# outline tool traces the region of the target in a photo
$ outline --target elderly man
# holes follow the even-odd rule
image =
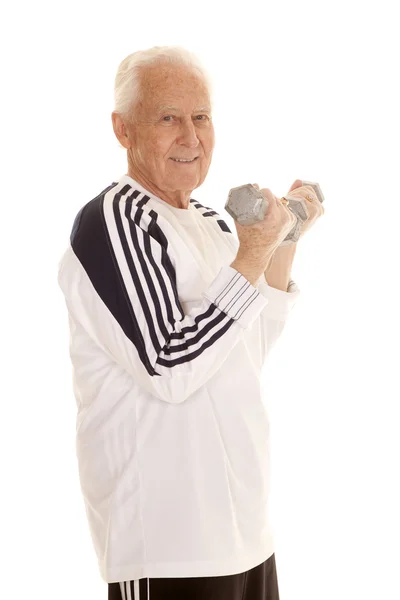
[[[60,261],[58,279],[68,310],[74,393],[78,407],[76,445],[80,480],[90,531],[102,578],[108,585],[109,600],[279,600],[273,538],[268,514],[269,470],[269,424],[260,386],[261,369],[300,293],[295,283],[289,280],[296,245],[280,245],[291,212],[269,195],[279,222],[279,247],[256,262],[239,254],[240,244],[220,215],[191,197],[207,176],[215,143],[209,80],[194,55],[177,47],[157,47],[130,55],[120,64],[115,83],[115,109],[111,115],[115,135],[127,152],[128,171],[81,208],[73,223],[69,246]],[[316,199],[309,197],[312,209],[303,233],[319,215]],[[298,179],[290,189],[301,195],[309,192]],[[242,236],[250,232],[249,227],[241,227]]]

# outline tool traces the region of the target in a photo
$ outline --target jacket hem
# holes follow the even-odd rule
[[[230,559],[218,561],[201,561],[184,563],[180,562],[148,563],[140,564],[130,564],[112,567],[106,567],[104,563],[99,565],[102,579],[107,583],[111,583],[135,580],[145,578],[170,578],[203,577],[223,576],[236,574],[245,572],[257,566],[271,557],[274,552],[274,543],[271,537],[263,547],[263,549],[249,555],[231,557]]]

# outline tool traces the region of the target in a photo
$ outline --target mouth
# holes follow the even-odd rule
[[[184,159],[179,159],[171,158],[171,160],[177,164],[183,165],[187,164],[185,165],[191,164],[196,162],[196,160],[200,157],[196,157],[190,160]]]

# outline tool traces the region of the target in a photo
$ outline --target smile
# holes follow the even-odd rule
[[[195,162],[195,159],[196,161],[198,157],[195,157],[195,158],[191,160],[180,159],[170,158],[175,162],[176,162],[184,164],[189,164]]]

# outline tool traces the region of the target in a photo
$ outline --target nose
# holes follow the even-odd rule
[[[181,122],[180,129],[177,139],[178,144],[183,144],[189,147],[193,148],[197,147],[199,141],[197,135],[195,126],[192,120],[186,120]]]

